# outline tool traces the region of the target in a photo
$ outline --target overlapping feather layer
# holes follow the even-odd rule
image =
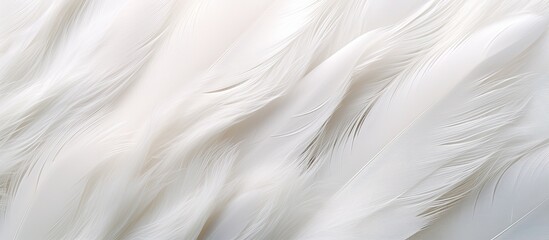
[[[549,0],[299,0],[222,0],[24,0],[0,2],[0,239],[462,239],[549,239],[549,67]]]

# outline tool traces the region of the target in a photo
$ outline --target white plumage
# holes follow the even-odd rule
[[[19,0],[0,2],[0,239],[346,239],[549,239],[549,59],[549,0],[284,0],[278,1],[256,0]]]

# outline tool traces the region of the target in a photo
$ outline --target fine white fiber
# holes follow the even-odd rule
[[[306,239],[436,240],[441,239],[549,239],[549,0],[106,0],[0,0],[0,240],[65,240]]]

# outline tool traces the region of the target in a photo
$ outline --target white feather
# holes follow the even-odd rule
[[[549,136],[548,83],[549,42],[547,36],[548,0],[427,0],[281,0],[155,0],[56,0],[34,1],[0,1],[0,239],[450,239],[545,239],[547,195],[543,185],[546,178],[547,140]]]

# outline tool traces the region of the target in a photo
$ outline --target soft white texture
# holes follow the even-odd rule
[[[155,0],[20,0],[0,2],[0,239],[346,239],[549,239],[549,65],[549,0]]]

